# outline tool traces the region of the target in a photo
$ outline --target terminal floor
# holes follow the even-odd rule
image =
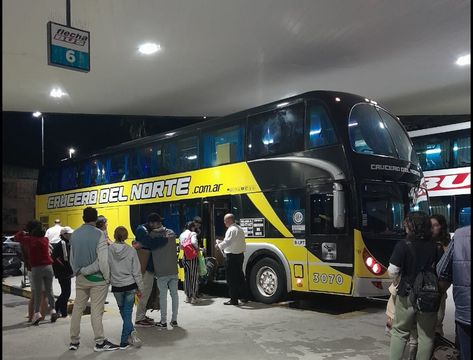
[[[184,294],[180,290],[179,327],[172,330],[160,330],[156,328],[138,328],[138,332],[145,344],[139,349],[132,348],[103,353],[93,353],[93,335],[88,314],[83,316],[81,327],[81,346],[77,352],[68,351],[70,319],[59,319],[54,325],[48,321],[43,322],[36,328],[26,323],[27,299],[4,293],[2,311],[3,359],[134,359],[226,359],[269,359],[273,360],[292,359],[388,359],[389,338],[384,331],[386,302],[372,299],[357,299],[318,295],[271,305],[266,305],[254,302],[238,307],[224,305],[225,287],[211,289],[211,294],[206,294],[199,305],[184,304]],[[106,336],[113,342],[119,341],[122,323],[113,295],[109,295],[103,322]],[[453,335],[452,304],[448,302],[445,325],[446,337],[451,339]],[[159,312],[148,313],[157,320]]]

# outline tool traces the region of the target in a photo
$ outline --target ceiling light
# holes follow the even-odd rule
[[[155,53],[161,49],[160,45],[159,44],[151,43],[147,43],[140,45],[138,51],[143,54],[148,55]]]
[[[50,96],[54,98],[60,98],[65,95],[67,95],[66,93],[61,90],[63,89],[57,88],[53,88],[50,93]]]
[[[37,118],[41,116],[43,114],[41,112],[37,111],[33,113],[33,116]]]
[[[460,66],[470,65],[470,54],[462,56],[457,59],[456,64]]]
[[[289,104],[289,102],[284,102],[277,105],[278,109],[279,107],[283,107]]]
[[[335,100],[336,102],[340,102],[342,100],[338,97],[336,97]]]
[[[175,132],[172,132],[165,134],[165,136],[172,136],[176,133]]]

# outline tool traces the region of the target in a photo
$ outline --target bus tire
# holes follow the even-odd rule
[[[255,263],[252,267],[250,273],[249,286],[253,296],[256,301],[268,304],[274,303],[280,300],[285,292],[286,282],[286,277],[283,268],[279,262],[269,257],[265,257]]]

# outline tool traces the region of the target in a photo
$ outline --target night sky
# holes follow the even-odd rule
[[[44,114],[44,157],[46,166],[53,166],[69,155],[69,147],[76,149],[76,156],[84,156],[91,154],[108,146],[116,145],[132,139],[130,132],[130,125],[144,121],[148,136],[203,121],[202,117],[162,117],[140,116],[100,115],[70,114]],[[17,112],[3,111],[2,132],[3,163],[7,164],[37,168],[41,168],[41,118],[34,118],[30,112]]]
[[[131,140],[130,125],[144,121],[149,135],[172,130],[194,123],[203,121],[202,117],[157,117],[135,116],[102,115],[68,114],[44,114],[45,160],[45,166],[53,166],[69,156],[68,148],[76,148],[76,156],[84,156],[95,152],[108,146],[116,145]],[[41,168],[41,118],[34,118],[30,112],[3,112],[2,133],[3,162],[7,164],[21,166],[37,168]]]

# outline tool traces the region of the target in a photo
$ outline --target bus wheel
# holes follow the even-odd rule
[[[271,258],[263,258],[256,263],[251,269],[249,283],[252,294],[256,301],[268,304],[276,302],[282,297],[286,283],[284,271],[279,263],[275,260]]]

